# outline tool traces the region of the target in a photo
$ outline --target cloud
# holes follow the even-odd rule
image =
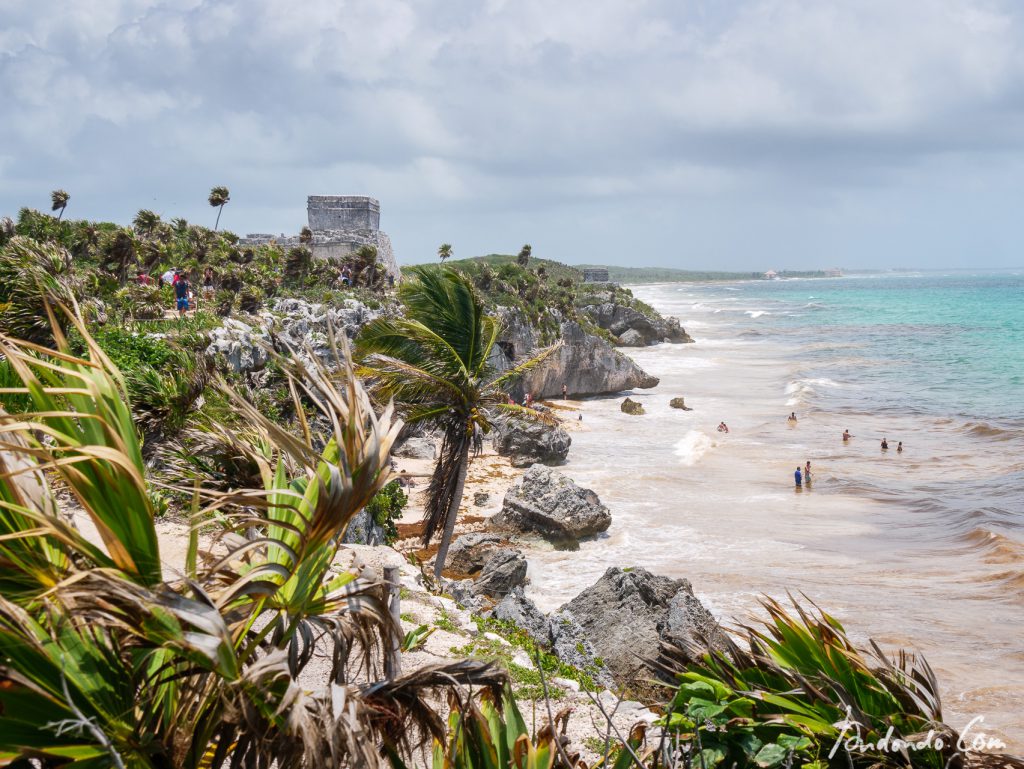
[[[169,215],[206,216],[205,191],[218,182],[233,187],[228,226],[241,231],[295,230],[300,225],[306,193],[368,193],[379,197],[398,250],[433,251],[423,241],[464,239],[459,253],[494,251],[498,240],[556,244],[565,259],[614,258],[635,234],[629,222],[644,221],[645,256],[664,260],[656,244],[736,244],[728,258],[746,264],[748,241],[728,232],[728,222],[753,221],[760,246],[809,260],[826,231],[773,225],[765,206],[788,223],[814,213],[832,232],[845,228],[832,214],[845,211],[848,231],[864,226],[857,243],[893,242],[892,227],[878,228],[877,201],[931,194],[938,209],[954,212],[957,201],[946,185],[967,168],[976,199],[1015,193],[1004,171],[1021,160],[1024,69],[1021,11],[1009,0],[871,0],[843,4],[796,0],[676,3],[669,0],[515,0],[313,0],[300,4],[274,0],[99,0],[54,11],[0,0],[0,82],[5,118],[0,123],[0,209],[44,203],[51,187],[67,187],[77,214],[127,220],[138,207],[155,205]],[[558,226],[578,221],[602,222],[600,238]],[[897,233],[907,248],[931,237],[908,228]]]

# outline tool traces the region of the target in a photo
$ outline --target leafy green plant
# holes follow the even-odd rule
[[[924,659],[902,652],[892,661],[872,642],[866,652],[854,646],[838,621],[819,609],[809,612],[794,600],[794,615],[773,599],[762,600],[769,617],[760,628],[745,627],[745,649],[730,640],[725,649],[693,659],[691,652],[677,649],[669,654],[677,661],[689,658],[663,724],[677,736],[692,743],[694,759],[709,767],[799,765],[821,767],[831,764],[859,767],[918,767],[928,769],[983,763],[987,757],[960,750],[956,732],[943,722],[937,681]],[[997,758],[1011,766],[1017,759]]]
[[[419,625],[418,627],[406,633],[401,645],[402,652],[412,652],[421,649],[425,644],[428,638],[435,632],[436,628],[431,628],[427,625]]]
[[[379,491],[368,503],[367,509],[376,524],[384,530],[386,544],[390,545],[398,539],[398,532],[395,522],[401,517],[408,500],[408,498],[397,479],[390,482]]]
[[[425,694],[465,683],[498,687],[503,677],[480,663],[453,663],[391,680],[380,678],[380,652],[397,638],[379,585],[331,568],[345,526],[389,479],[388,451],[400,427],[388,409],[378,418],[348,366],[342,365],[340,379],[297,362],[283,362],[292,386],[334,427],[326,445],[316,449],[307,430],[298,437],[279,428],[239,396],[227,393],[247,420],[265,430],[274,444],[272,458],[264,462],[261,488],[223,492],[196,487],[194,524],[185,561],[166,576],[153,518],[159,512],[148,484],[124,378],[75,316],[68,318],[86,344],[86,356],[77,357],[59,328],[54,331],[57,349],[50,351],[0,335],[0,351],[17,373],[34,410],[0,417],[0,710],[0,765],[32,760],[47,766],[162,768],[238,767],[381,766],[381,749],[407,757],[418,737],[444,738],[444,725]],[[99,535],[91,541],[57,513],[50,476],[70,490]],[[328,680],[316,691],[298,682],[318,647],[333,661]],[[213,524],[223,531],[221,557],[198,559],[200,528]]]

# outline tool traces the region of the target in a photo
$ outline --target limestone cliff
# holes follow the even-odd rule
[[[564,321],[560,326],[561,348],[540,366],[530,372],[511,391],[518,400],[527,391],[537,398],[561,397],[563,383],[571,396],[610,394],[637,388],[653,388],[659,383],[658,378],[648,374],[631,359],[614,348],[610,343],[586,331],[575,321]],[[523,361],[542,347],[534,330],[518,312],[504,310],[498,313],[503,323],[503,329],[491,361],[500,371]]]

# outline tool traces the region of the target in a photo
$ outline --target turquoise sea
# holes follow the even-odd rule
[[[843,278],[639,286],[633,292],[663,313],[677,316],[696,342],[626,351],[647,371],[662,379],[657,388],[630,393],[648,412],[641,418],[620,413],[620,397],[583,401],[565,473],[596,491],[613,513],[608,536],[583,545],[579,553],[542,552],[531,556],[532,596],[546,608],[554,608],[613,565],[633,565],[691,580],[698,596],[727,624],[758,612],[760,595],[803,594],[843,621],[856,639],[924,652],[940,677],[947,717],[954,726],[978,715],[1016,751],[1024,747],[1024,274],[975,272],[856,275]],[[813,485],[794,488],[794,468],[813,465]],[[671,409],[668,401],[682,395],[693,411]],[[716,430],[721,420],[731,428],[727,435]],[[846,428],[855,438],[841,441]]]

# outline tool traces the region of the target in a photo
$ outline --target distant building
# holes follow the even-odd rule
[[[388,235],[379,229],[380,213],[380,204],[378,200],[365,196],[308,196],[307,201],[308,226],[312,233],[312,241],[308,244],[315,258],[343,258],[368,245],[376,248],[378,261],[397,279],[400,273]],[[239,240],[239,244],[244,246],[265,245],[272,243],[285,249],[302,245],[298,235],[277,237],[266,234],[253,233]]]
[[[842,277],[843,275],[841,268],[832,268],[825,271],[826,277]]]
[[[764,273],[764,279],[769,280],[776,280],[780,278],[777,272],[773,270],[769,270]]]
[[[608,268],[588,268],[583,270],[583,280],[587,283],[606,283],[610,281]]]

